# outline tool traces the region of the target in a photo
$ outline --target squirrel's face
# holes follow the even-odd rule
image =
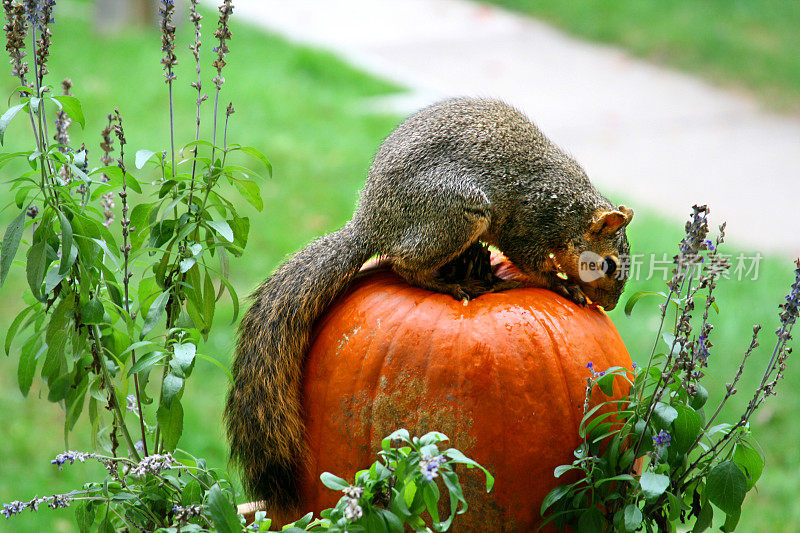
[[[634,211],[622,205],[615,209],[605,209],[596,213],[589,228],[586,232],[567,243],[567,249],[554,254],[554,259],[570,280],[578,284],[585,295],[595,303],[610,311],[615,307],[623,291],[628,275],[627,261],[630,251],[625,229],[633,217]]]

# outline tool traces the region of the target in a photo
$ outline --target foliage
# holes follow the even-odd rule
[[[738,522],[745,495],[757,484],[765,460],[748,424],[755,410],[771,395],[786,369],[791,333],[800,305],[800,258],[797,262],[796,277],[780,313],[775,343],[759,384],[740,419],[732,423],[720,423],[718,418],[726,402],[735,394],[746,363],[759,345],[757,338],[762,327],[754,326],[751,341],[732,380],[726,384],[723,399],[712,411],[706,404],[709,395],[702,383],[711,353],[711,310],[718,311],[713,293],[719,276],[728,268],[727,259],[718,252],[724,237],[724,224],[714,243],[708,237],[707,207],[695,207],[674,262],[673,276],[666,293],[634,293],[625,309],[628,315],[644,296],[662,297],[660,326],[646,368],[596,370],[589,364],[584,414],[578,431],[583,442],[575,452],[575,462],[556,468],[554,476],[571,475],[575,481],[554,488],[544,500],[541,511],[559,526],[570,525],[581,531],[676,531],[676,523],[692,523],[694,533],[710,528],[716,509],[726,517],[721,530],[733,532]],[[622,400],[602,402],[592,409],[587,409],[592,394],[610,395],[614,379],[628,382],[631,392]],[[670,310],[676,313],[670,330],[663,330]],[[703,302],[701,316],[695,313],[695,301]]]
[[[228,279],[229,256],[240,256],[247,243],[250,220],[237,214],[236,205],[220,187],[220,181],[234,186],[245,200],[261,210],[256,171],[226,163],[229,153],[242,151],[270,169],[268,160],[255,148],[227,143],[227,126],[234,107],[228,106],[217,143],[221,62],[218,66],[211,142],[198,138],[203,96],[198,62],[196,137],[176,154],[174,141],[169,153],[140,150],[135,155],[135,169],[153,164],[161,173],[155,182],[145,188],[128,169],[125,156],[126,142],[122,117],[115,109],[101,135],[99,166],[90,167],[89,149],[70,143],[69,124],[86,122],[80,100],[69,93],[72,81],[64,80],[63,95],[54,96],[52,87],[44,83],[53,2],[4,3],[13,70],[21,85],[13,92],[20,101],[0,117],[0,140],[14,117],[29,115],[35,148],[1,155],[0,164],[25,159],[31,169],[11,179],[17,215],[5,232],[0,253],[0,281],[4,280],[21,248],[26,255],[25,270],[30,292],[25,296],[28,306],[17,315],[5,339],[5,352],[19,347],[18,385],[23,394],[27,394],[37,373],[47,386],[49,400],[63,406],[65,442],[86,407],[97,453],[65,452],[54,463],[92,458],[101,461],[109,471],[108,479],[62,496],[4,505],[6,517],[47,501],[51,507],[64,507],[76,499],[78,524],[85,531],[97,520],[100,530],[123,527],[150,530],[173,522],[173,507],[213,504],[213,497],[233,500],[233,490],[223,477],[192,456],[171,468],[183,428],[182,396],[197,359],[210,357],[197,351],[197,343],[209,334],[218,300],[228,291],[236,309],[239,299]],[[174,78],[172,3],[162,5],[163,50],[170,105]],[[28,32],[32,38],[33,78],[28,84],[24,45]],[[220,8],[219,32],[223,37],[231,7],[227,1]],[[116,196],[123,207],[118,229],[114,227]],[[194,4],[191,11],[199,45],[199,18]],[[48,117],[55,117],[55,136],[48,135]],[[117,143],[119,158],[111,157]],[[30,240],[22,239],[29,229]]]
[[[28,115],[35,146],[29,150],[0,154],[0,167],[21,160],[30,168],[9,180],[14,199],[10,207],[18,213],[5,231],[0,252],[0,284],[14,265],[24,267],[29,290],[24,297],[28,305],[13,320],[5,339],[5,352],[19,354],[18,386],[26,396],[38,374],[46,387],[48,400],[61,405],[65,412],[64,435],[67,448],[71,431],[86,410],[91,427],[94,452],[66,451],[51,461],[60,469],[67,463],[97,461],[109,472],[105,480],[67,493],[4,504],[2,512],[7,518],[45,504],[54,509],[73,506],[79,530],[240,531],[245,525],[234,509],[235,491],[227,475],[177,447],[183,432],[183,395],[197,359],[202,358],[227,369],[197,348],[210,332],[219,299],[227,292],[232,300],[235,320],[240,300],[228,278],[230,256],[240,257],[247,244],[250,224],[229,195],[233,191],[256,209],[263,209],[256,171],[227,161],[232,152],[245,153],[271,173],[270,162],[257,149],[227,142],[228,121],[235,111],[229,104],[222,118],[218,103],[231,33],[227,25],[233,4],[223,0],[217,31],[211,140],[200,139],[201,107],[207,96],[203,93],[199,59],[201,17],[193,1],[188,14],[196,32],[192,50],[197,65],[195,138],[175,151],[172,94],[176,63],[172,1],[161,5],[162,50],[170,113],[170,150],[138,150],[132,174],[126,164],[124,120],[116,108],[101,133],[99,165],[92,166],[86,144],[71,143],[69,127],[74,122],[84,126],[86,120],[80,100],[71,94],[72,80],[63,81],[63,95],[53,96],[54,88],[45,82],[53,1],[19,3],[3,1],[12,72],[20,81],[12,96],[19,100],[0,117],[0,143],[13,120]],[[452,463],[476,464],[452,448],[439,455],[436,443],[447,438],[437,433],[413,440],[403,431],[392,435],[411,444],[397,450],[384,441],[383,460],[356,481],[371,491],[402,477],[403,488],[421,479],[422,508],[414,500],[402,509],[375,511],[371,501],[327,511],[324,520],[303,519],[296,527],[329,528],[333,519],[358,520],[352,513],[357,506],[367,522],[375,516],[386,516],[392,530],[396,522],[425,527],[419,514],[427,509],[437,530],[446,530],[455,515],[467,509]],[[431,480],[441,472],[453,497],[450,517],[441,523],[429,506],[438,503],[439,491]],[[134,175],[148,165],[156,169],[159,177],[149,184]],[[25,44],[31,36],[34,73],[29,83]],[[119,227],[115,226],[115,198],[122,204]],[[53,138],[48,134],[48,115],[56,120]],[[14,261],[22,253],[26,262]]]
[[[410,436],[407,430],[400,429],[383,439],[380,459],[367,469],[356,472],[353,485],[327,471],[320,478],[327,488],[345,493],[335,507],[322,511],[321,518],[313,519],[312,512],[282,530],[289,532],[307,531],[401,533],[409,527],[415,531],[430,531],[422,513],[428,513],[433,531],[447,531],[456,516],[465,513],[468,507],[458,476],[454,468],[455,464],[462,464],[469,468],[479,467],[486,476],[486,492],[491,490],[494,480],[490,473],[455,448],[439,451],[438,443],[449,439],[441,433],[431,432],[419,438]],[[448,492],[449,510],[446,517],[439,516],[440,488],[434,480],[439,476]],[[252,529],[259,531],[269,531],[271,523],[263,511],[257,514]]]

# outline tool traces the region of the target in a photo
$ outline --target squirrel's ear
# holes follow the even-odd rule
[[[603,211],[597,214],[590,228],[590,232],[597,234],[605,234],[609,235],[614,233],[628,224],[633,217],[634,211],[621,204],[616,210]]]

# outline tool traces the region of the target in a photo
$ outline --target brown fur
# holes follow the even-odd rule
[[[616,208],[595,190],[580,165],[550,142],[522,113],[499,101],[476,99],[453,99],[425,108],[403,122],[382,144],[372,164],[359,206],[350,222],[337,232],[319,238],[285,261],[253,294],[253,305],[242,320],[233,368],[234,381],[225,410],[232,458],[243,468],[246,488],[273,508],[291,509],[297,502],[295,481],[304,459],[304,432],[299,394],[301,367],[313,324],[371,255],[391,256],[394,269],[412,284],[464,298],[474,297],[486,290],[437,276],[438,270],[479,240],[497,247],[538,285],[551,288],[582,304],[587,298],[610,309],[615,305],[626,280],[610,277],[586,284],[577,277],[577,255],[587,250],[616,260],[629,250],[624,228],[634,213],[623,207]],[[567,279],[557,276],[556,262],[566,271]]]

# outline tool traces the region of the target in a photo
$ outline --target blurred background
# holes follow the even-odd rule
[[[372,157],[381,141],[406,114],[441,97],[466,95],[502,98],[526,112],[550,138],[575,156],[604,195],[637,210],[628,234],[635,254],[644,254],[639,277],[629,282],[627,293],[665,288],[663,263],[674,255],[692,204],[710,204],[713,226],[728,221],[728,254],[751,259],[741,277],[720,282],[708,390],[717,399],[737,369],[755,323],[765,324],[763,341],[726,412],[732,421],[747,403],[771,352],[769,335],[792,278],[792,258],[800,253],[800,164],[800,2],[774,0],[620,1],[493,0],[475,3],[462,0],[238,0],[222,98],[235,104],[228,139],[263,150],[274,166],[274,178],[263,184],[264,212],[241,207],[253,225],[247,259],[230,265],[237,291],[244,296],[288,253],[349,220]],[[58,0],[48,79],[53,86],[70,76],[88,119],[85,131],[73,124],[71,136],[86,143],[95,162],[107,113],[118,107],[125,120],[128,152],[167,148],[169,112],[153,3],[148,0]],[[62,408],[48,402],[37,383],[24,399],[16,386],[16,353],[0,357],[0,403],[4,455],[0,463],[0,502],[66,491],[104,475],[95,465],[75,465],[60,472],[48,461],[64,448]],[[796,504],[800,476],[799,365],[790,359],[786,379],[756,417],[754,431],[765,452],[767,466],[755,492],[748,495],[738,531],[800,532],[800,508]],[[212,364],[199,361],[184,397],[186,423],[180,446],[220,468],[228,467],[221,415],[228,378]],[[176,138],[182,145],[194,134],[194,65],[188,49],[192,30],[186,22],[178,27],[179,57],[176,87]],[[657,325],[656,301],[643,300],[628,319],[620,307],[611,314],[635,361],[646,363]],[[43,511],[0,521],[0,531],[76,531],[71,511]],[[203,351],[228,366],[233,344],[232,310],[227,303]],[[25,277],[17,268],[1,290],[6,303],[0,310],[0,331],[4,331],[22,305]],[[213,37],[217,14],[213,3],[205,4],[202,56],[205,86],[210,88]],[[29,149],[21,122],[7,132],[5,150]],[[83,420],[70,437],[69,448],[86,450],[91,443]],[[16,85],[9,72],[0,73],[0,88],[8,95]],[[14,210],[3,209],[0,221],[8,223]],[[14,168],[4,167],[0,178],[12,178]],[[3,187],[0,206],[13,198]]]

